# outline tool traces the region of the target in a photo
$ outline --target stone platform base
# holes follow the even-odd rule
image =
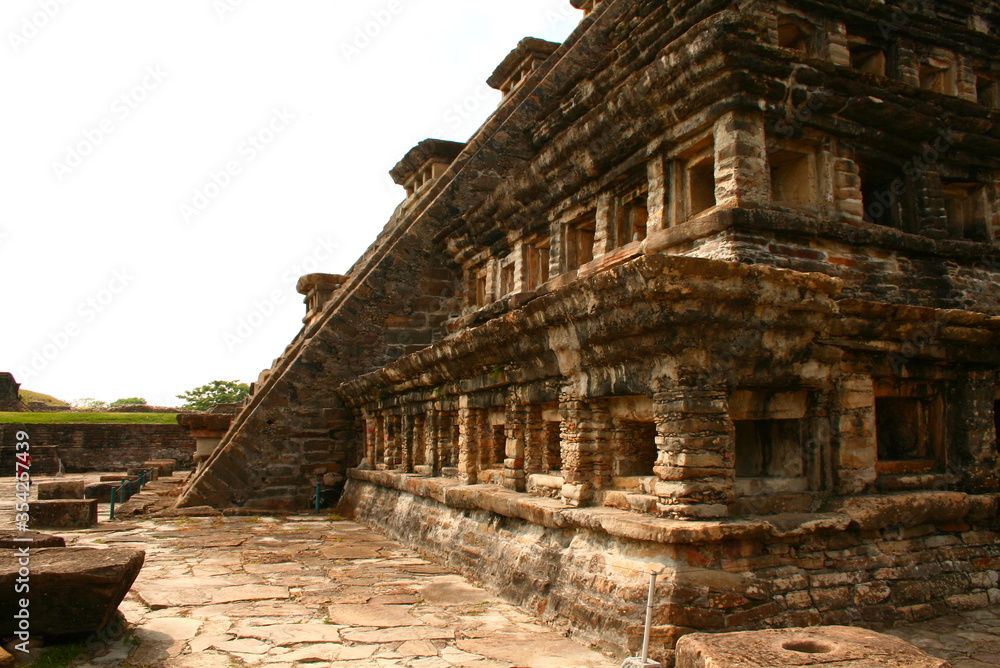
[[[668,520],[606,507],[568,508],[554,499],[539,498],[488,485],[462,485],[453,480],[382,471],[352,471],[338,510],[465,573],[517,605],[571,630],[577,637],[623,657],[640,649],[650,564],[664,567],[658,580],[651,657],[671,666],[677,639],[695,631],[730,631],[826,625],[885,627],[901,621],[917,621],[1000,601],[1000,536],[997,532],[997,498],[944,491],[846,498],[828,503],[829,512],[711,521]]]

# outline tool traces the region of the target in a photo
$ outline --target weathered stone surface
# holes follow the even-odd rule
[[[65,547],[65,539],[59,536],[30,531],[22,532],[21,531],[0,531],[0,549],[7,549],[28,547],[32,549],[44,547]]]
[[[897,638],[858,628],[830,626],[832,627],[800,628],[717,634],[691,634],[679,639],[677,646],[677,668],[734,668],[748,666],[766,666],[776,668],[796,666],[834,666],[846,668],[948,668],[950,664],[944,660],[933,657]]]
[[[27,597],[30,603],[30,626],[33,635],[54,636],[94,632],[109,622],[142,568],[145,556],[144,551],[124,548],[43,548],[30,551],[30,590]],[[21,563],[13,551],[3,550],[0,554],[0,586],[4,591],[13,592]],[[14,615],[21,597],[6,594],[0,601],[0,636],[12,636],[16,629]]]
[[[360,605],[345,604],[333,605],[328,608],[329,616],[333,624],[387,628],[419,625],[420,621],[408,612],[409,606],[403,605],[384,605],[367,603]]]
[[[98,503],[96,499],[66,499],[64,500],[54,500],[36,501],[31,503],[29,513],[29,525],[46,528],[88,528],[98,523]]]
[[[515,635],[506,637],[480,638],[461,640],[456,643],[459,648],[467,652],[514,665],[562,667],[567,668],[594,668],[605,665],[603,661],[598,659],[579,645],[567,639],[533,638],[526,636]]]
[[[120,483],[116,482],[99,482],[87,484],[85,488],[85,498],[90,499],[94,499],[101,503],[110,503],[112,495],[118,487]]]
[[[71,499],[85,499],[85,482],[82,480],[59,480],[57,481],[44,481],[36,483],[37,497],[40,500]]]

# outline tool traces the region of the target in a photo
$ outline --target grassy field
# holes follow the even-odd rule
[[[136,413],[64,412],[55,413],[31,412],[0,412],[0,423],[45,424],[98,423],[168,424],[177,424],[177,413]]]

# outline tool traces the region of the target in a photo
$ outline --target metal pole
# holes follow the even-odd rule
[[[320,508],[321,486],[321,482],[317,481],[316,485],[315,496],[315,511],[317,515],[320,513]]]
[[[110,505],[110,513],[109,520],[114,520],[115,512],[115,505],[117,488],[113,488],[112,491]]]
[[[648,651],[653,611],[653,604],[655,593],[655,584],[657,576],[655,572],[650,572],[650,576],[648,594],[642,649],[641,660],[644,666],[648,659]]]

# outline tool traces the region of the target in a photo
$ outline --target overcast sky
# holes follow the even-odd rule
[[[408,149],[427,136],[466,141],[497,105],[499,96],[483,82],[524,35],[562,41],[581,18],[566,0],[357,0],[350,2],[303,0],[5,0],[0,8],[0,85],[6,100],[0,112],[0,292],[3,302],[0,330],[0,370],[11,370],[23,387],[70,401],[89,396],[107,401],[139,395],[159,405],[177,405],[176,394],[216,379],[254,381],[300,330],[304,308],[294,283],[302,273],[344,273],[372,241],[404,194],[386,174]]]

